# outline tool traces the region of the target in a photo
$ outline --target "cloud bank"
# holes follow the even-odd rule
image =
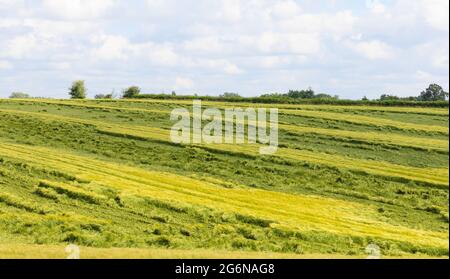
[[[154,93],[166,92],[191,93],[216,95],[225,92],[236,92],[248,96],[312,87],[319,92],[337,94],[345,98],[377,97],[381,94],[416,95],[430,83],[435,82],[449,88],[449,0],[435,0],[300,1],[288,0],[130,0],[0,0],[0,97],[6,97],[13,91],[24,91],[36,96],[67,97],[67,88],[74,79],[85,79],[91,95],[106,93],[132,85],[140,85],[145,92]]]

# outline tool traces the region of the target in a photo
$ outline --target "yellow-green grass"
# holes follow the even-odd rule
[[[277,152],[274,156],[286,159],[301,161],[341,168],[363,172],[376,175],[401,178],[409,180],[423,182],[448,187],[449,181],[448,168],[419,168],[394,164],[386,162],[370,160],[359,159],[338,155],[314,152],[289,148],[279,148]],[[30,115],[42,118],[48,121],[57,120],[75,123],[81,123],[95,126],[98,130],[110,133],[150,139],[161,141],[170,142],[170,131],[158,128],[137,126],[126,126],[98,121],[72,118],[68,117],[37,113],[16,111],[0,110],[6,112]],[[203,144],[196,146],[205,147],[221,151],[236,152],[252,155],[258,155],[261,145],[252,145],[248,144],[242,145],[212,144]],[[434,141],[430,139],[430,144]]]
[[[224,102],[202,101],[202,105],[210,107],[228,108],[233,107],[275,108],[281,109],[286,113],[287,110],[296,110],[319,111],[325,111],[338,112],[342,113],[356,111],[390,112],[395,113],[419,114],[445,116],[449,116],[449,110],[444,108],[407,107],[368,106],[343,106],[333,105],[281,104],[270,104],[242,103],[238,102],[234,103]],[[101,100],[102,103],[111,104],[109,106],[94,104],[89,104],[97,101],[87,100],[67,100],[45,99],[10,99],[3,101],[10,102],[28,102],[33,103],[56,104],[92,108],[131,111],[137,111],[157,113],[166,113],[169,111],[132,107],[120,106],[113,106],[116,104],[126,105],[135,103],[162,104],[177,104],[185,106],[192,105],[193,100],[108,100]]]
[[[279,148],[275,156],[282,158],[336,167],[341,169],[345,169],[364,172],[366,173],[388,177],[402,178],[408,180],[421,182],[448,187],[449,183],[449,179],[448,168],[421,168],[406,166],[380,161],[361,159],[357,159],[339,155],[322,153],[289,148]],[[259,150],[258,145],[237,145],[217,144],[215,145],[207,145],[221,150],[225,150],[231,152],[239,152],[247,154],[258,154]]]
[[[170,137],[170,131],[159,128],[136,126],[138,125],[130,125],[126,126],[118,124],[87,119],[78,118],[56,115],[45,113],[30,112],[26,111],[10,110],[0,109],[0,113],[1,112],[9,114],[24,115],[33,117],[38,118],[42,121],[60,121],[68,123],[81,124],[90,125],[96,127],[96,129],[100,131],[120,134],[139,137],[152,139],[155,140],[169,141]]]
[[[361,111],[364,112],[387,112],[396,113],[417,114],[446,116],[450,115],[448,109],[434,108],[410,107],[397,107],[375,106],[348,106],[326,105],[293,105],[287,104],[283,105],[271,104],[244,104],[244,106],[249,107],[254,107],[277,108],[282,109],[305,110],[324,111],[347,112]],[[228,107],[231,104],[226,103]],[[208,105],[209,103],[205,103]]]
[[[7,101],[17,102],[21,102],[36,103],[44,104],[59,105],[73,107],[97,109],[110,110],[121,111],[125,111],[142,112],[160,114],[167,114],[171,112],[169,111],[158,110],[152,109],[131,108],[123,107],[117,107],[113,106],[97,105],[89,104],[80,100],[70,100],[72,101],[64,100],[40,99],[12,99]]]
[[[415,107],[376,106],[348,105],[326,105],[304,104],[262,104],[256,103],[234,102],[204,101],[201,103],[206,106],[217,107],[243,107],[266,108],[293,109],[304,110],[317,110],[336,111],[340,112],[345,111],[368,111],[381,112],[404,113],[417,114],[434,115],[449,116],[449,110],[445,108]],[[164,100],[150,99],[140,100],[135,99],[131,100],[102,100],[101,102],[116,104],[116,103],[121,104],[144,103],[153,104],[169,104],[192,105],[192,100]],[[89,103],[89,100],[76,100],[70,102],[76,102],[84,104]],[[52,102],[59,102],[61,101],[55,100]],[[24,99],[22,101],[26,101],[29,99]],[[43,100],[34,100],[38,102]]]
[[[303,126],[299,126],[291,124],[284,124],[280,123],[279,128],[285,131],[294,132],[298,134],[314,134],[361,141],[371,143],[386,144],[405,147],[410,147],[418,149],[433,150],[448,152],[448,141],[444,140],[418,137],[405,136],[394,133],[370,132],[365,132],[331,129]],[[100,130],[111,132],[118,132],[128,134],[135,136],[148,136],[152,138],[156,138],[162,140],[166,140],[170,137],[168,130],[157,128],[134,125],[129,125],[125,126],[101,121],[61,116],[45,113],[40,113],[14,110],[4,109],[0,109],[0,112],[14,114],[26,115],[39,118],[43,120],[56,120],[74,123],[86,124],[95,126]]]
[[[198,249],[184,250],[155,248],[147,249],[125,248],[103,248],[79,247],[80,259],[364,259],[364,256],[355,256],[332,254],[305,254],[273,253],[234,251],[227,251]],[[66,251],[67,246],[26,244],[0,244],[0,259],[65,259],[70,255]],[[394,257],[404,259],[429,258],[429,256],[420,254],[411,255],[411,253],[403,256]],[[385,257],[381,256],[381,258],[393,258],[391,257]]]
[[[171,173],[149,171],[134,167],[110,163],[84,156],[77,155],[61,150],[27,146],[2,142],[0,146],[0,156],[22,161],[34,166],[57,170],[100,185],[117,189],[123,195],[134,195],[172,202],[210,207],[212,204],[216,210],[227,212],[243,214],[267,220],[274,220],[271,226],[303,231],[319,230],[342,235],[360,236],[407,242],[427,247],[448,248],[448,233],[427,231],[392,225],[379,220],[375,207],[365,205],[352,202],[314,196],[296,195],[253,189],[226,189],[211,182],[207,182]]]
[[[312,134],[328,136],[336,138],[340,138],[356,140],[371,143],[380,143],[397,146],[410,147],[418,149],[433,150],[448,152],[449,148],[448,141],[444,140],[428,138],[405,136],[396,133],[374,132],[368,131],[364,132],[344,130],[312,127],[304,126],[298,126],[290,124],[279,124],[279,128],[286,131],[294,132],[297,134]]]
[[[365,132],[330,129],[302,126],[298,126],[290,124],[282,124],[278,126],[284,130],[304,134],[315,134],[336,137],[359,140],[371,143],[380,143],[422,149],[428,149],[448,152],[448,142],[444,140],[405,136],[393,133],[379,132]],[[413,130],[429,132],[436,132],[448,134],[448,127],[423,125],[364,116],[349,115],[344,113],[340,113],[316,111],[292,110],[281,110],[282,113],[309,117],[343,121],[346,122],[369,125],[392,127],[399,129]],[[94,105],[86,104],[86,101],[75,101],[45,100],[33,99],[28,102],[36,102],[89,108],[100,109],[107,109],[121,111],[129,111],[142,112],[154,114],[169,114],[170,111],[136,108],[129,108],[99,105]],[[223,107],[228,106],[223,103]]]
[[[405,147],[410,147],[418,149],[443,151],[448,153],[448,141],[438,139],[434,139],[419,137],[404,136],[397,133],[381,132],[371,132],[353,131],[321,128],[305,126],[298,126],[291,124],[280,124],[279,128],[286,131],[294,132],[300,134],[314,134],[362,141],[370,143],[379,143]],[[431,126],[407,123],[377,118],[362,116],[347,115],[343,113],[313,112],[296,110],[289,113],[284,110],[283,113],[313,117],[331,119],[361,124],[368,124],[372,125],[394,127],[404,129],[421,130],[419,131],[448,133],[448,128],[440,126]],[[69,101],[32,99],[28,102],[36,102],[98,109],[107,109],[121,111],[129,111],[142,112],[154,114],[169,114],[170,111],[136,108],[129,108],[99,105],[94,105],[86,104],[86,101]],[[70,120],[98,126],[100,126],[93,121],[76,118]],[[147,129],[136,127],[132,128],[129,124],[127,128],[136,129],[143,132]],[[8,110],[0,110],[4,112],[17,113],[20,111]],[[69,122],[70,118],[64,118]],[[398,108],[401,109],[411,109],[409,108]],[[28,112],[19,112],[23,114]],[[31,114],[37,116],[37,114]],[[108,123],[112,127],[113,125]]]
[[[86,190],[82,188],[60,182],[56,183],[46,180],[42,180],[39,185],[39,187],[44,188],[48,188],[56,191],[56,192],[65,194],[69,196],[77,198],[85,201],[89,203],[98,204],[103,200],[106,200],[106,197]]]
[[[322,119],[335,120],[350,123],[358,124],[381,127],[390,127],[402,130],[409,130],[429,132],[435,132],[444,134],[448,134],[449,130],[449,127],[426,125],[416,124],[397,121],[372,117],[357,115],[341,113],[333,112],[317,111],[301,110],[293,110],[283,109],[279,111],[282,114],[313,118]]]

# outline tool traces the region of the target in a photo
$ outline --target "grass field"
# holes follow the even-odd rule
[[[170,141],[171,109],[193,105],[190,101],[48,100],[43,99],[13,100],[0,100],[0,258],[63,258],[67,256],[64,249],[69,243],[79,245],[86,258],[365,258],[368,244],[379,245],[383,257],[406,258],[448,257],[449,241],[449,213],[448,109],[429,108],[304,105],[272,105],[280,109],[280,149],[272,156],[258,154],[259,145],[227,145],[217,144],[177,145]],[[204,102],[205,107],[236,107],[263,106],[242,103]]]

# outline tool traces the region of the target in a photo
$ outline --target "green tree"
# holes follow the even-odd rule
[[[111,93],[109,94],[97,94],[95,97],[95,99],[113,99],[113,94]]]
[[[141,89],[137,86],[131,86],[123,91],[123,98],[133,98],[139,95],[141,91]]]
[[[30,95],[26,93],[20,92],[15,92],[11,93],[11,94],[9,98],[14,99],[23,99],[30,98]]]
[[[86,97],[86,93],[85,82],[82,80],[78,80],[73,82],[71,88],[69,88],[69,95],[70,95],[72,99],[85,99]]]
[[[311,89],[313,88],[310,88],[306,90],[299,90],[301,91],[295,90],[289,90],[289,92],[287,94],[288,97],[298,99],[311,99],[315,97],[315,92]]]
[[[225,98],[241,98],[241,96],[237,93],[230,92],[226,92],[224,93],[218,97]]]
[[[419,95],[418,100],[423,101],[444,101],[448,98],[449,94],[448,92],[445,92],[441,86],[437,84],[431,84],[425,91],[421,92],[420,97]]]
[[[382,94],[384,95],[381,95],[379,100],[382,101],[387,101],[400,100],[400,98],[398,96],[386,94]]]
[[[321,99],[334,99],[335,97],[328,94],[322,93],[318,94],[317,93],[314,97],[314,98]]]

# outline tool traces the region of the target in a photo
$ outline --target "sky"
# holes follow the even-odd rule
[[[66,98],[72,81],[80,79],[85,80],[89,97],[114,91],[118,95],[126,86],[139,85],[145,93],[168,93],[175,91],[180,94],[218,95],[224,92],[236,92],[246,97],[311,87],[317,92],[338,95],[342,98],[358,99],[363,97],[376,98],[382,94],[394,94],[400,96],[416,96],[431,83],[438,83],[448,91],[449,85],[449,0],[198,0],[0,0],[0,97],[7,97],[13,92],[25,92],[36,97]]]

